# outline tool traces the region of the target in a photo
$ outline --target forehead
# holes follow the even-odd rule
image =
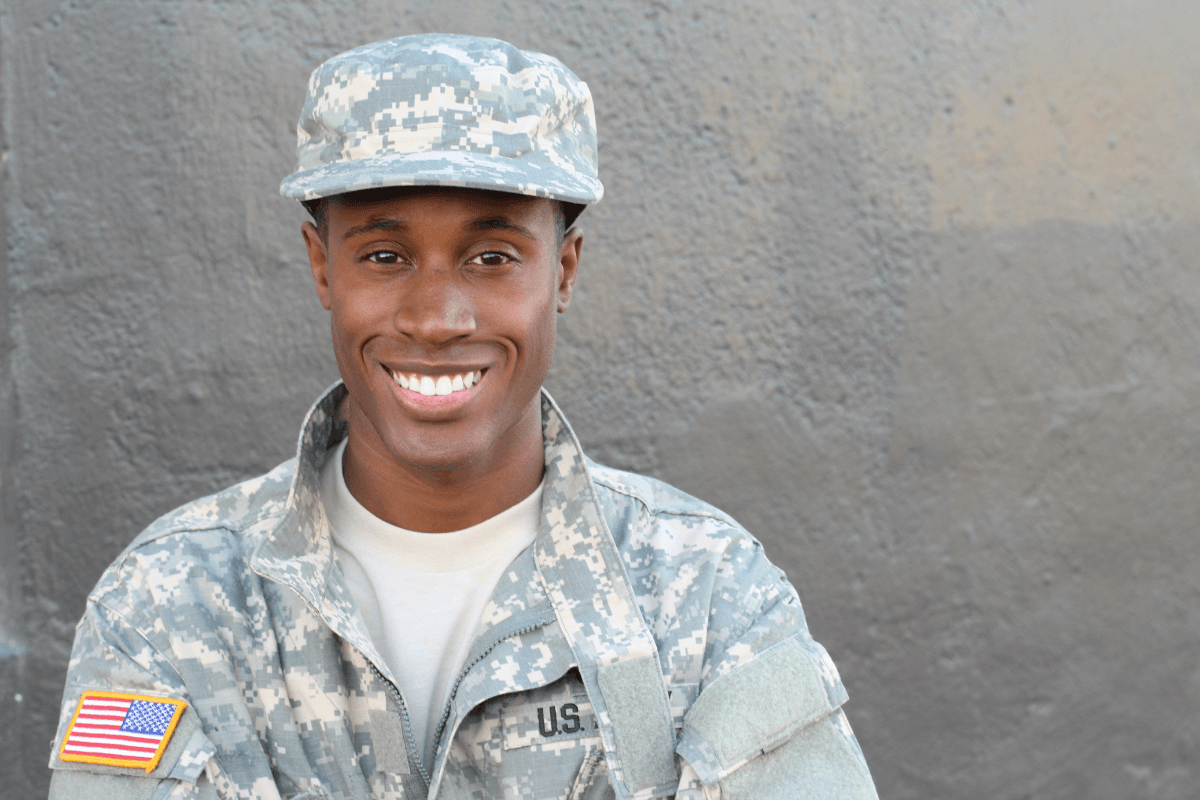
[[[326,201],[326,214],[331,224],[335,219],[346,220],[381,214],[408,216],[436,215],[439,219],[456,218],[467,220],[493,216],[522,219],[530,223],[554,224],[555,204],[552,200],[506,192],[466,188],[421,186],[417,187],[395,187],[368,190],[333,196]]]

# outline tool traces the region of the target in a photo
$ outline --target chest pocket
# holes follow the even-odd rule
[[[474,709],[457,731],[451,750],[455,766],[448,765],[445,777],[456,793],[448,795],[531,800],[569,800],[611,797],[601,738],[591,705],[577,671],[573,670],[557,682],[531,691],[497,697]]]
[[[599,740],[599,730],[589,701],[580,686],[580,694],[572,693],[567,700],[561,695],[540,701],[516,701],[501,707],[500,722],[503,738],[503,750],[510,750],[588,738]]]

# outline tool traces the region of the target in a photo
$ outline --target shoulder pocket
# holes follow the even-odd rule
[[[846,701],[847,695],[833,664],[823,647],[814,641],[791,637],[772,646],[749,661],[735,667],[706,687],[686,715],[677,752],[691,765],[706,786],[716,782],[752,758],[784,743],[798,730],[829,715]]]

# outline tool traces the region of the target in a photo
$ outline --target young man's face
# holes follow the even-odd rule
[[[310,223],[303,228],[319,299],[331,313],[332,338],[339,370],[350,392],[352,447],[361,445],[409,470],[456,470],[503,462],[518,438],[530,436],[530,424],[540,438],[538,392],[550,366],[555,341],[556,313],[566,309],[578,265],[581,237],[573,231],[559,244],[554,202],[512,194],[464,189],[419,188],[332,199],[326,207],[326,234],[322,237]]]

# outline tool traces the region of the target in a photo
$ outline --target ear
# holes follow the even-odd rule
[[[308,255],[317,295],[322,306],[327,310],[331,309],[328,269],[328,258],[327,245],[312,222],[304,221],[301,229]]]
[[[558,299],[557,310],[559,314],[565,312],[569,304],[575,280],[578,273],[583,236],[583,232],[577,228],[573,228],[566,233],[558,255],[558,283],[557,287]]]

